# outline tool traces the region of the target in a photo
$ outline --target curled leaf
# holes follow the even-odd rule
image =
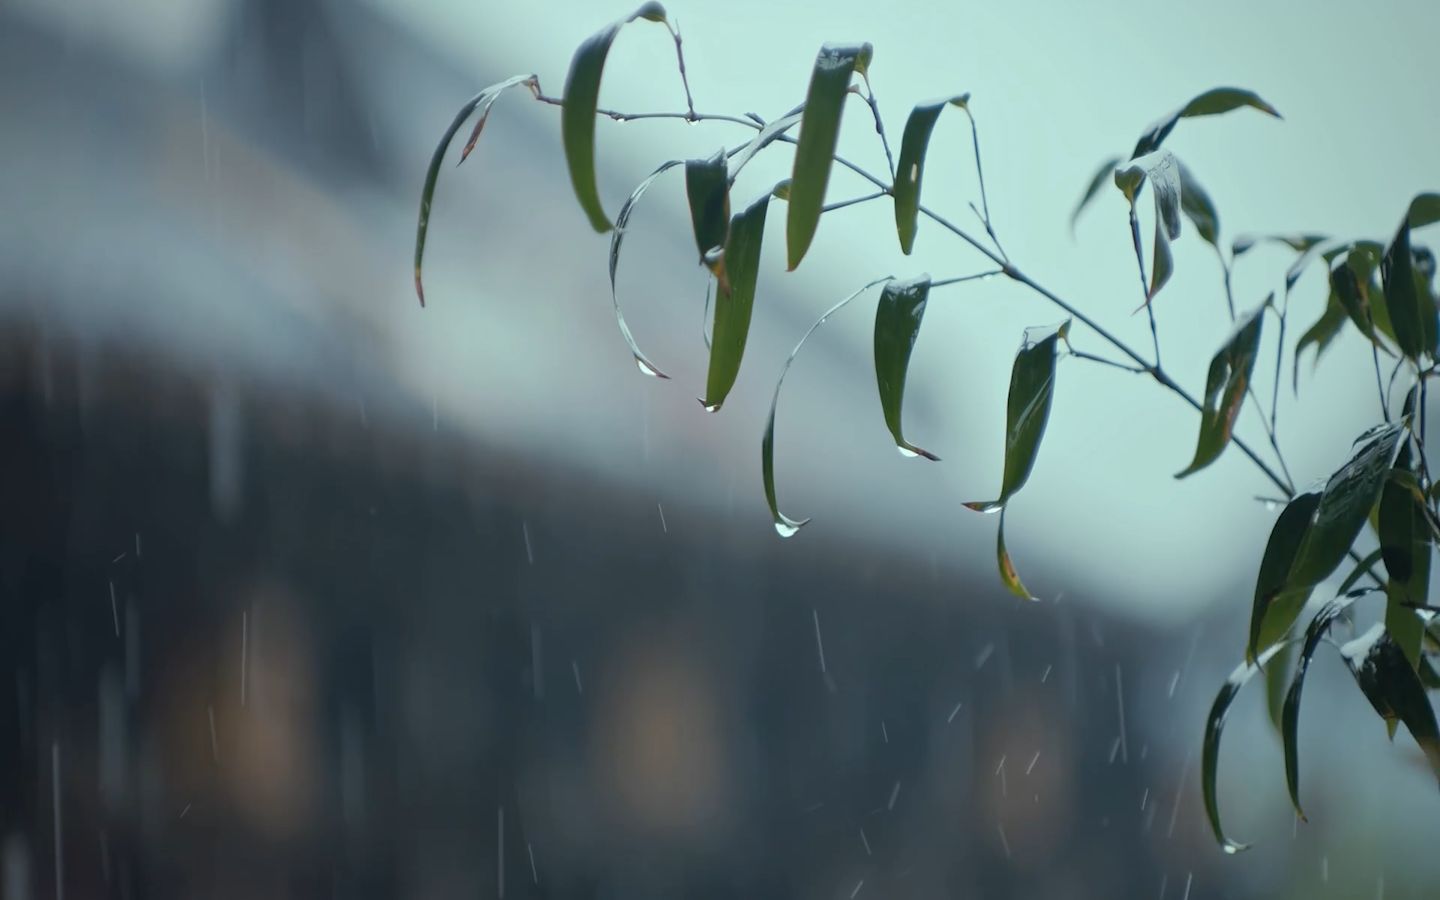
[[[746,345],[755,296],[766,215],[771,195],[767,193],[733,218],[729,226],[725,268],[727,277],[718,280],[715,296],[710,355],[705,397],[700,401],[708,412],[718,411],[736,381]]]
[[[723,285],[726,281],[724,261],[724,251],[730,219],[729,181],[725,153],[722,149],[707,160],[692,159],[685,162],[686,189],[695,241],[700,260]]]
[[[907,441],[902,433],[901,414],[910,358],[926,308],[931,280],[928,274],[906,281],[890,281],[884,287],[877,305],[874,327],[874,358],[877,383],[886,424],[902,453],[937,460],[935,455]]]
[[[952,97],[920,104],[912,109],[903,133],[893,191],[895,216],[898,236],[903,254],[910,255],[916,235],[921,185],[929,139],[940,113],[951,104],[967,111],[968,93]]]
[[[1440,780],[1440,730],[1419,676],[1385,627],[1377,622],[1368,632],[1341,646],[1340,651],[1362,692],[1385,722],[1392,739],[1397,723],[1404,723]]]
[[[775,419],[781,389],[786,375],[799,352],[811,335],[832,316],[869,289],[890,280],[888,276],[871,282],[847,296],[827,310],[803,335],[785,361],[777,381],[762,442],[762,474],[766,498],[777,533],[783,538],[793,536],[809,519],[793,519],[779,511],[776,493],[774,470],[774,441]]]
[[[793,169],[787,218],[787,268],[792,271],[798,266],[813,240],[823,205],[832,162],[836,149],[843,107],[858,60],[871,58],[872,48],[868,43],[859,45],[825,44],[819,51],[813,69],[802,116]]]
[[[1206,814],[1216,839],[1226,853],[1233,854],[1247,849],[1251,845],[1235,842],[1227,837],[1222,828],[1218,806],[1217,785],[1219,750],[1224,727],[1230,707],[1241,689],[1279,651],[1279,647],[1271,647],[1260,656],[1257,662],[1242,662],[1229,676],[1217,695],[1208,715],[1202,750],[1202,793]]]
[[[1280,117],[1278,111],[1252,91],[1229,87],[1213,89],[1196,96],[1180,109],[1154,123],[1138,140],[1130,158],[1135,159],[1158,150],[1161,145],[1181,119],[1216,115],[1246,107],[1253,108],[1276,118]]]
[[[534,75],[517,75],[482,90],[462,106],[446,130],[432,155],[422,188],[417,228],[416,245],[414,257],[414,278],[417,295],[422,308],[425,304],[421,273],[423,257],[433,196],[446,151],[458,130],[469,117],[478,110],[480,115],[470,139],[462,154],[462,161],[472,150],[493,104],[504,91],[519,84],[533,83]]]
[[[606,58],[612,43],[622,26],[637,19],[665,23],[665,10],[659,3],[648,2],[627,17],[607,25],[580,45],[573,56],[563,91],[561,118],[562,139],[569,173],[578,201],[594,229],[602,233],[611,229],[612,225],[605,212],[598,191],[595,163],[595,123],[601,79]]]
[[[980,512],[993,512],[1002,508],[1009,498],[1022,488],[1032,469],[1047,425],[1053,394],[1057,345],[1067,334],[1070,323],[1068,319],[1057,325],[1026,330],[1022,346],[1013,363],[1007,402],[1007,420],[1004,471],[1000,495],[995,501],[972,501],[964,504],[967,508]]]
[[[635,206],[646,191],[659,176],[670,169],[681,164],[681,160],[669,160],[659,166],[638,185],[623,204],[617,216],[611,240],[609,259],[609,275],[614,309],[618,327],[637,365],[642,373],[662,379],[669,379],[638,347],[621,310],[616,289],[616,279],[622,242]]]
[[[1179,237],[1181,230],[1181,187],[1178,161],[1166,151],[1148,171],[1147,178],[1151,185],[1155,206],[1155,220],[1150,283],[1146,299],[1147,303],[1155,297],[1168,281],[1173,272],[1173,259],[1170,243]]]
[[[1408,218],[1400,227],[1395,238],[1386,251],[1380,267],[1388,316],[1401,350],[1410,359],[1418,362],[1422,356],[1435,355],[1438,326],[1436,306],[1422,275],[1416,270],[1412,251]]]
[[[1220,228],[1218,214],[1213,202],[1208,194],[1195,178],[1192,172],[1184,164],[1178,164],[1180,185],[1180,202],[1182,211],[1195,227],[1197,232],[1203,240],[1218,248]]]
[[[1217,458],[1228,444],[1249,385],[1259,348],[1264,314],[1268,301],[1239,322],[1230,337],[1213,358],[1208,372],[1198,440],[1194,457],[1189,466],[1174,477],[1182,478],[1207,466]]]
[[[1283,704],[1281,730],[1285,761],[1287,786],[1296,812],[1302,820],[1306,818],[1299,800],[1298,769],[1298,720],[1304,683],[1308,668],[1321,640],[1337,617],[1360,596],[1371,592],[1367,589],[1338,597],[1326,604],[1316,615],[1308,626],[1294,676]]]
[[[1316,322],[1300,336],[1295,348],[1292,378],[1292,387],[1298,394],[1298,374],[1304,350],[1313,345],[1315,350],[1312,366],[1317,365],[1320,358],[1341,330],[1347,318],[1345,310],[1333,290],[1329,294],[1324,312]]]
[[[1416,608],[1427,606],[1431,563],[1431,531],[1422,490],[1416,474],[1409,469],[1409,450],[1407,446],[1402,451],[1382,490],[1378,508],[1377,530],[1386,571],[1389,575],[1385,619],[1386,628],[1414,668],[1419,666],[1424,628]]]
[[[1301,493],[1291,499],[1278,516],[1267,541],[1255,587],[1246,658],[1252,661],[1277,643],[1289,629],[1309,596],[1310,590],[1304,587],[1290,588],[1289,576],[1321,498],[1321,491]]]
[[[1423,228],[1440,221],[1440,193],[1429,192],[1420,194],[1413,198],[1407,213],[1407,223],[1412,230]]]
[[[801,120],[804,108],[803,103],[783,116],[762,126],[756,136],[742,148],[733,160],[730,178],[732,184],[742,168],[761,151],[782,137]]]

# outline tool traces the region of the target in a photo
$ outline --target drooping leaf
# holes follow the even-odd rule
[[[1440,221],[1440,193],[1429,192],[1418,195],[1412,199],[1407,216],[1407,222],[1412,230],[1423,228]]]
[[[662,379],[669,379],[640,349],[631,332],[621,310],[616,289],[616,280],[622,242],[635,207],[646,191],[659,176],[670,169],[681,164],[681,160],[670,160],[663,163],[647,176],[633,191],[622,206],[617,216],[611,239],[609,259],[609,274],[613,305],[618,327],[640,371],[645,374]]]
[[[922,180],[928,143],[937,119],[946,106],[952,105],[967,110],[968,93],[920,104],[913,108],[904,129],[893,190],[895,219],[902,252],[908,255],[912,250],[916,232]]]
[[[1053,395],[1057,345],[1068,333],[1070,323],[1068,319],[1057,325],[1026,330],[1022,346],[1013,363],[1008,397],[1004,471],[1000,495],[995,501],[973,501],[963,504],[969,509],[987,513],[999,510],[1026,482],[1035,461],[1047,424]]]
[[[1319,359],[1342,329],[1347,317],[1346,311],[1340,304],[1333,290],[1329,293],[1325,309],[1320,318],[1300,336],[1295,348],[1292,378],[1292,389],[1298,393],[1298,372],[1304,351],[1313,344],[1316,350],[1311,366],[1318,365]]]
[[[804,333],[783,364],[775,389],[765,431],[762,440],[762,474],[766,498],[777,533],[783,538],[792,536],[811,519],[791,519],[779,510],[776,492],[774,469],[774,437],[776,412],[781,389],[786,375],[799,352],[811,335],[833,315],[871,288],[890,280],[887,276],[871,282],[847,296],[831,307]]]
[[[1378,511],[1378,535],[1386,570],[1389,576],[1385,620],[1387,629],[1413,667],[1418,668],[1425,626],[1416,610],[1428,603],[1431,554],[1431,531],[1426,514],[1424,496],[1417,477],[1409,468],[1409,450],[1407,446],[1402,451],[1382,490]]]
[[[877,306],[874,327],[874,359],[877,383],[886,424],[901,452],[938,461],[934,454],[907,441],[903,435],[901,415],[910,358],[926,308],[931,280],[928,274],[906,281],[890,281],[884,286]]]
[[[1354,268],[1348,261],[1342,261],[1330,271],[1330,294],[1352,322],[1367,338],[1374,339],[1373,310],[1369,302],[1368,293],[1358,278]]]
[[[707,160],[693,159],[685,162],[686,189],[690,210],[693,232],[700,260],[724,286],[726,282],[724,251],[730,219],[729,183],[725,152],[721,150]]]
[[[802,103],[783,116],[764,125],[756,135],[738,154],[733,161],[730,178],[732,184],[741,169],[760,152],[771,144],[780,139],[792,128],[801,121],[804,106]]]
[[[841,117],[853,74],[862,58],[867,65],[873,51],[870,43],[860,44],[826,44],[821,47],[815,62],[800,125],[800,131],[794,161],[787,218],[787,268],[792,271],[798,266],[812,242],[820,217],[838,138]]]
[[[1276,519],[1266,545],[1255,587],[1246,658],[1252,661],[1279,641],[1289,629],[1309,595],[1309,588],[1288,588],[1289,576],[1322,495],[1319,491],[1302,493],[1292,498]]]
[[[1269,300],[1241,320],[1225,344],[1213,358],[1208,372],[1199,434],[1194,458],[1188,467],[1174,477],[1182,478],[1205,467],[1215,460],[1229,443],[1234,424],[1244,401],[1258,353],[1263,321],[1263,313],[1270,304]]]
[[[1233,854],[1247,849],[1250,845],[1233,841],[1226,836],[1222,828],[1218,805],[1217,783],[1219,752],[1223,730],[1231,705],[1241,689],[1279,651],[1279,647],[1273,647],[1260,655],[1258,662],[1242,662],[1229,676],[1217,695],[1208,715],[1202,750],[1202,793],[1206,814],[1216,839],[1226,853]]]
[[[578,201],[594,230],[602,233],[611,229],[612,225],[604,210],[598,191],[595,161],[595,124],[601,79],[605,62],[612,43],[622,26],[638,19],[662,23],[666,21],[664,8],[657,2],[647,2],[628,17],[609,24],[580,45],[573,56],[563,91],[561,118],[562,139],[569,173]]]
[[[1292,643],[1281,643],[1279,653],[1262,669],[1265,679],[1267,714],[1278,735],[1282,730],[1283,704],[1291,675],[1295,668],[1296,645]]]
[[[718,411],[735,383],[743,356],[752,314],[767,210],[771,196],[768,192],[732,219],[730,224],[726,260],[727,279],[718,282],[715,293],[710,356],[705,397],[700,401],[708,412]]]
[[[469,142],[463,152],[462,161],[472,150],[493,104],[503,92],[514,86],[535,81],[533,75],[517,75],[482,90],[462,106],[446,130],[432,155],[423,184],[419,211],[414,262],[414,276],[416,292],[421,306],[425,305],[421,271],[432,201],[444,157],[453,138],[465,121],[475,112],[479,111],[479,118]]]
[[[1107,159],[1096,169],[1079,201],[1072,212],[1070,219],[1070,228],[1073,234],[1076,223],[1084,210],[1096,196],[1101,188],[1112,176],[1117,166],[1124,162],[1124,157],[1115,156]]]
[[[1011,593],[1021,599],[1033,601],[1039,601],[1023,585],[1006,546],[1004,534],[1005,518],[1005,511],[1002,506],[1000,513],[1000,519],[997,531],[997,563],[1002,582]]]
[[[1435,352],[1437,332],[1440,328],[1437,324],[1437,311],[1426,284],[1414,265],[1410,237],[1410,226],[1407,219],[1400,227],[1396,237],[1387,250],[1381,264],[1385,303],[1401,351],[1412,360],[1418,361],[1421,356],[1433,356]]]
[[[1173,273],[1173,258],[1170,243],[1179,237],[1181,230],[1181,190],[1178,161],[1167,151],[1148,169],[1147,178],[1150,183],[1155,206],[1155,219],[1150,283],[1146,299],[1147,305],[1166,284]]]
[[[1296,234],[1292,235],[1264,235],[1260,236],[1244,235],[1237,237],[1232,244],[1232,255],[1237,257],[1246,253],[1258,244],[1271,242],[1284,244],[1299,253],[1304,253],[1312,247],[1326,240],[1327,236],[1308,234]]]
[[[1276,118],[1281,118],[1277,110],[1253,92],[1239,88],[1224,87],[1212,89],[1193,98],[1183,107],[1153,124],[1138,140],[1130,158],[1135,159],[1153,152],[1158,149],[1181,119],[1217,115],[1245,107],[1253,108]]]
[[[1306,818],[1299,800],[1298,769],[1298,722],[1304,682],[1311,662],[1320,642],[1336,618],[1359,597],[1371,591],[1367,589],[1350,594],[1345,593],[1328,603],[1317,613],[1308,626],[1294,676],[1284,700],[1282,712],[1281,732],[1285,761],[1287,786],[1296,812],[1302,820]]]
[[[1287,580],[1287,588],[1310,588],[1327,578],[1345,557],[1377,501],[1388,470],[1393,465],[1406,427],[1403,421],[1375,427],[1356,441],[1358,448],[1347,463],[1329,478]]]
[[[1377,622],[1369,631],[1342,646],[1340,651],[1365,696],[1385,722],[1392,739],[1397,723],[1404,723],[1425,755],[1433,771],[1440,780],[1440,733],[1433,710],[1417,673],[1383,625]]]
[[[1183,164],[1179,164],[1180,194],[1181,209],[1194,225],[1199,236],[1208,243],[1218,248],[1220,228],[1218,212],[1211,198],[1195,178],[1192,172]]]

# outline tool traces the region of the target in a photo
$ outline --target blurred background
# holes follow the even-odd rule
[[[573,47],[629,6],[576,1],[523,4],[384,0],[12,0],[0,5],[0,874],[3,898],[66,897],[1432,897],[1440,871],[1432,846],[1440,796],[1408,736],[1392,743],[1328,649],[1314,669],[1301,730],[1307,824],[1289,812],[1279,747],[1257,685],[1235,707],[1222,757],[1220,798],[1230,830],[1256,848],[1224,857],[1206,828],[1197,786],[1200,738],[1213,694],[1242,654],[1254,575],[1273,517],[1265,479],[1234,449],[1198,477],[1172,479],[1191,457],[1197,421],[1186,407],[1132,375],[1064,360],[1039,465],[1008,516],[1008,543],[1036,604],[1004,594],[994,572],[994,522],[959,505],[995,493],[1003,459],[1005,382],[1024,328],[1062,317],[1034,295],[991,280],[936,292],[911,368],[906,434],[945,462],[900,459],[881,422],[863,302],[819,331],[788,377],[775,438],[781,508],[815,520],[792,540],[776,538],[761,489],[758,448],[774,381],[791,346],[825,307],[876,276],[977,273],[986,263],[923,220],[914,256],[899,255],[889,206],[870,204],[827,215],[803,268],[784,274],[779,228],[768,237],[747,361],[722,413],[701,411],[703,296],[679,175],[658,181],[632,220],[618,286],[637,340],[674,381],[640,377],[616,331],[606,280],[608,237],[592,233],[574,202],[561,155],[557,111],[514,91],[500,100],[468,165],[443,169],[431,221],[423,312],[411,287],[415,214],[425,163],[457,107],[482,86],[531,71],[558,96]],[[800,102],[821,41],[872,40],[872,79],[892,137],[915,101],[971,91],[996,227],[1017,265],[1145,349],[1124,200],[1107,188],[1070,234],[1068,214],[1094,167],[1198,91],[1229,83],[1255,89],[1284,113],[1283,123],[1248,112],[1182,123],[1168,143],[1212,193],[1225,234],[1286,232],[1387,238],[1414,192],[1434,188],[1437,5],[1209,2],[1161,11],[1142,3],[674,4],[698,109],[774,117]],[[1368,347],[1349,332],[1280,399],[1281,443],[1298,483],[1325,478],[1376,416]],[[1166,367],[1195,394],[1229,326],[1217,260],[1191,232],[1176,245],[1177,276],[1155,302]],[[745,137],[733,124],[598,123],[600,187],[611,212],[661,159],[705,155]],[[608,63],[601,104],[632,111],[684,109],[671,40],[644,22],[621,32]],[[964,120],[941,117],[926,168],[926,201],[965,223],[977,192]],[[1236,303],[1250,309],[1281,283],[1290,253],[1264,245],[1236,266]],[[851,104],[841,138],[847,155],[879,171],[885,159],[862,107]],[[788,173],[790,148],[777,144],[736,185],[752,197]],[[1293,335],[1321,314],[1324,273],[1308,272],[1292,296]],[[836,174],[831,200],[868,193],[865,183]],[[1253,409],[1239,433],[1264,445]],[[1106,349],[1079,327],[1077,349]]]

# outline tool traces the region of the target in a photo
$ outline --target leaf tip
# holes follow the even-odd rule
[[[997,500],[995,501],[968,501],[963,503],[963,506],[970,510],[985,514],[990,514],[1000,511],[1003,507],[1003,503]]]
[[[421,308],[425,308],[426,305],[421,276],[421,269],[417,264],[414,274],[414,282],[417,295]]]

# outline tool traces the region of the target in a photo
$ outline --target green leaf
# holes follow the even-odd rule
[[[1384,719],[1392,739],[1397,722],[1403,722],[1425,755],[1433,771],[1440,780],[1440,733],[1433,710],[1417,673],[1384,626],[1377,622],[1367,633],[1341,646],[1340,651],[1362,691],[1378,714]]]
[[[1333,289],[1329,294],[1324,312],[1320,318],[1300,336],[1295,348],[1292,378],[1293,390],[1298,393],[1298,373],[1303,352],[1311,345],[1315,345],[1315,354],[1312,363],[1312,369],[1341,330],[1347,318],[1346,310],[1340,304]]]
[[[1153,152],[1158,149],[1181,119],[1217,115],[1245,107],[1253,108],[1273,117],[1281,118],[1277,110],[1253,92],[1237,88],[1224,87],[1212,89],[1195,97],[1179,110],[1153,124],[1139,139],[1130,158],[1135,159]]]
[[[444,157],[453,138],[468,117],[478,110],[480,115],[470,139],[462,154],[462,161],[474,147],[493,104],[504,91],[519,84],[534,83],[534,75],[517,75],[482,90],[462,106],[444,133],[431,158],[424,181],[420,203],[414,259],[414,273],[415,287],[421,307],[425,305],[421,271],[432,201]]]
[[[1234,425],[1244,401],[1258,353],[1263,321],[1263,313],[1270,304],[1268,300],[1247,317],[1242,318],[1227,341],[1212,359],[1208,372],[1199,434],[1194,458],[1188,467],[1174,477],[1181,478],[1200,470],[1218,458],[1230,440]]]
[[[1217,695],[1208,715],[1202,750],[1202,793],[1206,814],[1216,839],[1226,853],[1233,854],[1247,849],[1250,845],[1236,842],[1226,837],[1221,824],[1217,793],[1218,760],[1223,729],[1232,703],[1239,692],[1279,650],[1278,646],[1265,651],[1259,658],[1258,663],[1243,662],[1231,673]]]
[[[1218,212],[1208,194],[1195,178],[1192,172],[1183,164],[1179,164],[1180,194],[1181,209],[1190,220],[1203,240],[1218,248],[1220,228]]]
[[[1287,580],[1288,588],[1310,588],[1327,578],[1344,559],[1378,499],[1388,471],[1394,462],[1406,427],[1404,421],[1376,427],[1357,440],[1359,448],[1345,465],[1329,478]]]
[[[1413,198],[1407,214],[1407,221],[1411,230],[1426,227],[1440,221],[1440,193],[1429,192],[1420,194]]]
[[[904,129],[893,191],[896,226],[902,252],[910,255],[916,235],[921,185],[928,143],[938,117],[946,106],[954,105],[968,112],[968,93],[917,105],[911,112]]]
[[[725,152],[723,148],[707,160],[692,159],[685,162],[686,190],[691,214],[692,228],[701,264],[706,265],[723,286],[726,282],[726,270],[724,264],[724,252],[730,219],[729,183]]]
[[[1073,235],[1076,224],[1081,214],[1098,193],[1101,188],[1113,174],[1117,166],[1124,161],[1123,157],[1115,156],[1107,159],[1096,169],[1079,201],[1072,212],[1070,219],[1070,228]]]
[[[561,130],[568,171],[578,200],[594,229],[602,233],[611,229],[612,225],[605,212],[598,191],[595,163],[595,124],[601,79],[606,58],[612,43],[622,26],[638,19],[665,23],[665,11],[659,3],[647,3],[630,16],[612,23],[590,37],[577,48],[570,65],[562,97]]]
[[[1181,188],[1178,162],[1171,153],[1165,152],[1148,171],[1147,176],[1151,186],[1155,204],[1155,220],[1150,285],[1146,299],[1147,305],[1168,281],[1173,273],[1173,258],[1169,242],[1179,238],[1181,231]]]
[[[784,136],[786,132],[800,122],[803,114],[804,106],[802,103],[783,116],[764,125],[750,142],[746,144],[733,161],[730,179],[732,184],[742,168],[761,151]]]
[[[1295,668],[1296,645],[1292,643],[1281,643],[1279,652],[1263,669],[1265,681],[1267,713],[1278,735],[1283,731],[1283,706],[1291,675]]]
[[[726,254],[726,279],[720,280],[716,288],[706,395],[700,402],[711,413],[719,410],[736,380],[743,356],[753,309],[766,216],[771,194],[767,193],[731,220]]]
[[[862,55],[868,59],[872,51],[871,44],[858,45],[824,44],[817,55],[803,111],[794,162],[787,219],[787,268],[792,271],[799,265],[810,245],[816,231],[824,202],[831,166],[837,145],[841,116],[857,61]]]
[[[1025,587],[1021,581],[1006,546],[1004,534],[1005,516],[1005,511],[1002,507],[1000,511],[1000,519],[997,531],[997,563],[1002,582],[1007,589],[1014,595],[1022,599],[1033,601],[1039,601]]]
[[[1281,732],[1285,761],[1287,786],[1297,815],[1303,820],[1307,818],[1299,801],[1298,767],[1298,720],[1305,678],[1316,649],[1335,619],[1360,596],[1370,593],[1374,589],[1366,589],[1352,594],[1346,594],[1327,603],[1316,615],[1308,626],[1294,676],[1284,700],[1281,716]]]
[[[1232,245],[1232,255],[1237,257],[1242,255],[1260,243],[1282,243],[1299,253],[1303,253],[1312,247],[1326,240],[1327,236],[1319,235],[1296,234],[1294,235],[1243,235],[1236,238]]]
[[[1045,431],[1052,402],[1058,342],[1067,336],[1070,323],[1068,319],[1058,325],[1027,329],[1019,352],[1013,362],[1007,404],[1007,421],[1004,471],[1000,496],[995,501],[973,501],[963,504],[969,509],[986,513],[997,511],[1025,484],[1033,466]]]
[[[1146,175],[1145,170],[1137,165],[1132,165],[1122,169],[1116,169],[1113,174],[1113,180],[1115,185],[1121,192],[1132,206],[1144,183]]]
[[[1263,654],[1283,637],[1299,613],[1310,593],[1308,588],[1289,589],[1289,576],[1322,496],[1320,491],[1301,493],[1292,498],[1276,519],[1264,552],[1255,587],[1246,658],[1252,660]]]
[[[905,387],[911,354],[925,312],[931,280],[928,274],[906,281],[890,281],[884,287],[877,305],[874,327],[874,358],[877,383],[885,422],[902,453],[938,461],[937,456],[907,441],[903,436],[901,418]]]
[[[1358,561],[1337,589],[1337,595],[1342,595],[1348,593],[1360,579],[1366,576],[1375,564],[1382,561],[1382,552],[1380,548],[1376,548]]]
[[[1431,532],[1425,509],[1425,500],[1417,477],[1409,468],[1409,449],[1405,447],[1381,492],[1378,516],[1378,536],[1386,570],[1389,576],[1385,620],[1386,627],[1413,667],[1419,667],[1424,628],[1416,608],[1427,605],[1431,556]]]
[[[662,174],[672,168],[681,164],[681,160],[670,160],[661,164],[634,189],[619,211],[612,234],[609,258],[609,274],[613,305],[618,327],[641,373],[662,379],[670,378],[641,351],[632,334],[621,310],[616,289],[616,279],[622,242],[635,206],[653,182]]]
[[[831,307],[805,332],[783,364],[775,389],[765,431],[762,440],[762,474],[766,498],[777,533],[783,538],[792,536],[811,519],[793,519],[780,512],[777,501],[774,470],[774,437],[776,412],[781,389],[784,379],[796,357],[811,335],[832,316],[869,289],[890,280],[889,276],[873,281],[852,293]]]
[[[1374,308],[1370,305],[1368,295],[1353,266],[1347,259],[1330,270],[1330,294],[1360,332],[1371,340],[1375,340],[1373,316]]]
[[[1410,359],[1417,361],[1423,356],[1434,356],[1438,331],[1437,312],[1427,286],[1414,266],[1410,237],[1410,226],[1407,219],[1400,227],[1395,239],[1386,251],[1380,267],[1384,289],[1385,304],[1401,350]]]

